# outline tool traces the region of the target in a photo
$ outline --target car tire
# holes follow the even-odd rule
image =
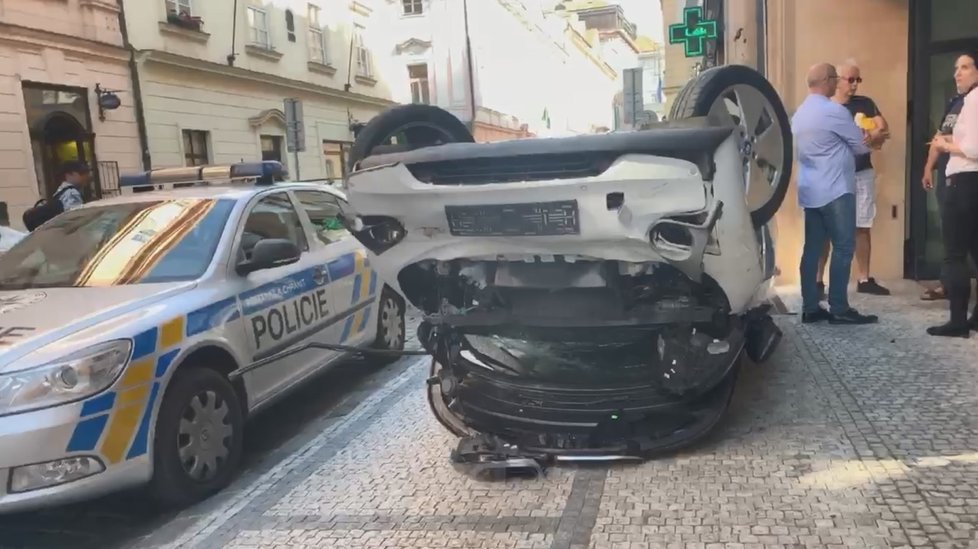
[[[669,119],[674,120],[696,117],[708,117],[713,123],[728,124],[731,120],[741,127],[741,135],[752,140],[750,148],[743,147],[749,142],[746,138],[742,145],[742,152],[751,168],[766,172],[768,168],[780,166],[773,174],[765,173],[760,174],[768,180],[770,189],[758,189],[756,204],[748,204],[754,226],[761,227],[772,219],[783,203],[791,180],[793,156],[793,142],[788,115],[778,94],[768,80],[760,73],[749,67],[741,65],[726,65],[709,69],[687,83],[677,96],[670,110]],[[760,131],[751,131],[745,118],[756,118],[755,128],[769,128],[780,133],[780,146],[773,140],[768,150],[758,154],[761,147],[754,148]],[[729,115],[731,107],[739,110],[744,103],[740,101],[741,93],[749,94],[749,90],[755,90],[752,99],[763,99],[762,108],[759,113],[749,113],[745,116],[733,117]]]
[[[375,148],[386,143],[389,139],[399,133],[404,131],[410,149],[447,143],[471,143],[475,140],[466,126],[455,116],[449,112],[436,106],[420,104],[409,104],[390,108],[370,120],[357,135],[349,154],[349,165],[354,167],[363,159],[369,156]]]
[[[377,332],[372,347],[376,349],[392,351],[402,351],[405,346],[406,333],[405,304],[399,295],[387,286],[382,291],[378,306],[377,317]],[[394,362],[400,358],[397,354],[381,355],[379,361],[383,363],[389,363]]]
[[[154,472],[150,487],[152,496],[163,508],[183,507],[209,497],[230,484],[240,462],[243,445],[244,416],[239,398],[229,381],[221,374],[209,368],[194,367],[177,370],[166,391],[160,408],[153,447]]]

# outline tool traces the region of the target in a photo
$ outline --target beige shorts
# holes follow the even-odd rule
[[[875,219],[876,211],[875,170],[871,169],[856,172],[856,228],[871,228]]]

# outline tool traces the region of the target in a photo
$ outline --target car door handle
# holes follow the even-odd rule
[[[326,271],[324,267],[320,266],[314,269],[312,278],[317,285],[323,285],[326,281],[327,276],[326,275]]]

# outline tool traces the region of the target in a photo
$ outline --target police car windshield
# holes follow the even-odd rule
[[[0,257],[0,290],[39,288],[112,286],[130,284],[186,281],[196,279],[204,273],[214,257],[214,253],[234,204],[232,200],[180,199],[125,203],[80,208],[63,213],[36,230]]]

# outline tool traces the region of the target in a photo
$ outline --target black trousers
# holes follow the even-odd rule
[[[965,324],[967,318],[971,289],[968,259],[969,253],[978,263],[978,172],[964,172],[950,176],[943,206],[942,229],[945,251],[944,274],[952,324]]]

